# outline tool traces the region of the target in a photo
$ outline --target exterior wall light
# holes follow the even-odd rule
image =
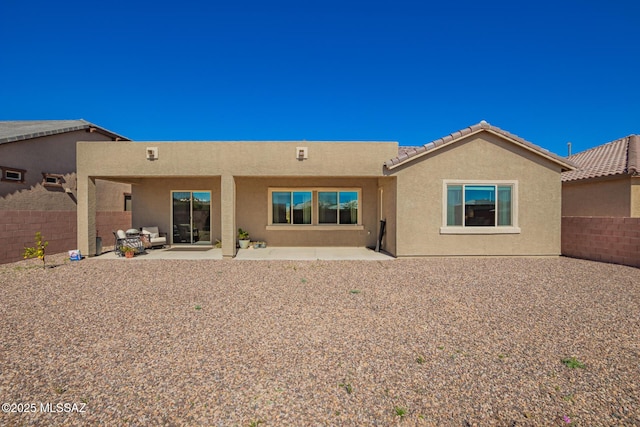
[[[159,159],[158,158],[158,148],[156,147],[147,147],[146,150],[146,156],[147,160],[151,160],[151,161]]]

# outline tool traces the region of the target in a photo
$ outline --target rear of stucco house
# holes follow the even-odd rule
[[[252,240],[266,240],[270,246],[340,246],[375,247],[381,220],[387,221],[382,249],[395,256],[508,255],[560,255],[561,171],[573,169],[571,163],[535,145],[485,122],[481,122],[421,147],[407,148],[392,142],[121,142],[108,144],[78,143],[78,245],[85,253],[93,254],[95,241],[96,181],[103,180],[131,184],[133,205],[132,227],[156,225],[167,235],[170,244],[210,244],[220,239],[224,257],[236,255],[236,234],[239,227],[249,231]]]

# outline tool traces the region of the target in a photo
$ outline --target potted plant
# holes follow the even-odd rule
[[[127,246],[123,246],[121,250],[125,255],[126,258],[133,258],[135,254],[135,249],[131,247]]]
[[[241,249],[246,249],[249,247],[250,243],[249,233],[241,228],[239,228],[238,231],[238,237],[239,245]]]

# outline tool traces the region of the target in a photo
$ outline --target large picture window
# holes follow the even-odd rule
[[[474,181],[467,183],[455,181],[445,182],[445,217],[443,231],[454,232],[454,228],[462,228],[472,230],[470,228],[501,229],[505,232],[520,232],[517,228],[516,203],[516,182],[497,182],[493,183]]]
[[[354,191],[318,191],[318,200],[319,224],[358,224],[358,192]]]
[[[361,225],[360,199],[361,189],[308,188],[300,189],[269,189],[270,211],[269,225],[301,225],[327,227],[332,225],[339,226],[356,226]]]
[[[272,194],[272,204],[273,224],[311,224],[312,200],[312,193],[309,191],[274,191]]]

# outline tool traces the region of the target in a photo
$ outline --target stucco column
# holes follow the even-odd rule
[[[234,176],[227,174],[221,176],[221,223],[222,253],[223,257],[234,257],[236,254],[236,223],[235,219],[236,197],[236,186]]]
[[[94,256],[96,251],[96,188],[95,179],[85,176],[78,175],[77,180],[77,243],[82,255],[87,256]]]

